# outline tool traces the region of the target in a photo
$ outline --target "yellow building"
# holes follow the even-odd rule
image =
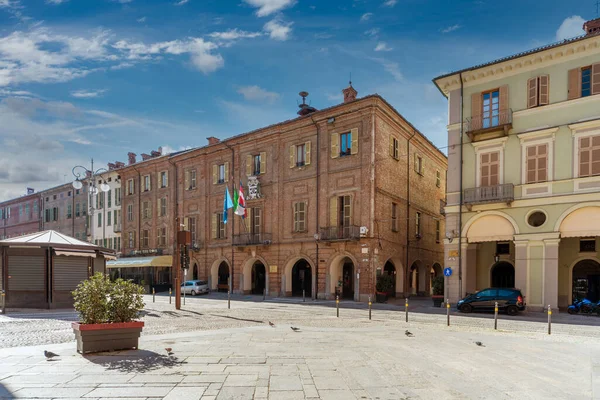
[[[548,306],[565,308],[576,298],[586,297],[594,301],[600,301],[600,173],[600,18],[584,24],[585,35],[435,78],[434,82],[449,101],[448,140],[448,169],[446,219],[445,265],[453,270],[446,286],[446,296],[453,303],[466,294],[489,287],[515,287],[522,290],[529,310],[540,310]]]

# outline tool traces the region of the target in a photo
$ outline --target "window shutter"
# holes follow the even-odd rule
[[[218,167],[215,163],[215,165],[213,165],[213,184],[215,184],[215,186],[218,182]]]
[[[191,219],[187,217],[184,217],[184,230],[189,231],[190,229],[189,221]]]
[[[212,239],[216,239],[217,237],[217,214],[213,213],[211,216],[211,235]]]
[[[338,198],[334,196],[334,197],[330,198],[330,226],[333,227],[338,225]]]
[[[162,178],[162,173],[160,172],[158,173],[157,174],[157,188],[161,188],[162,187],[161,176]]]
[[[549,75],[543,75],[539,77],[539,105],[545,105],[549,104]]]
[[[253,174],[252,163],[252,155],[247,155],[246,158],[246,174],[247,176],[251,176]]]
[[[353,218],[352,205],[352,200],[353,200],[352,196],[345,196],[344,198],[347,208],[348,213],[347,215],[349,218],[349,225],[352,225]]]
[[[481,92],[471,94],[471,129],[474,130],[481,129],[482,125],[482,120],[481,116],[482,112],[482,103]]]
[[[600,94],[600,63],[597,63],[592,65],[591,87],[591,91],[592,95],[599,94]]]
[[[260,155],[260,172],[261,174],[265,174],[266,172],[266,167],[267,159],[266,152],[261,152]]]
[[[245,232],[247,233],[251,233],[251,223],[254,217],[254,209],[252,208],[248,208],[247,210],[247,214],[246,218],[243,218],[242,223],[244,224]]]
[[[499,88],[499,104],[500,118],[502,124],[502,112],[509,109],[508,86],[509,85],[504,85]],[[503,122],[507,122],[506,120]]]
[[[338,158],[339,156],[339,134],[335,133],[331,133],[331,158]]]
[[[224,177],[224,181],[227,182],[229,181],[229,162],[225,162],[224,165],[224,172],[225,176]]]
[[[420,173],[419,165],[418,161],[419,159],[416,153],[414,155],[414,168],[415,172]]]
[[[184,190],[189,190],[190,188],[190,171],[188,170],[186,170],[184,174]]]
[[[291,145],[290,148],[290,168],[294,168],[296,165],[296,159],[295,161],[296,153],[296,147],[295,145]]]
[[[579,98],[581,97],[581,68],[576,68],[568,71],[568,100]]]
[[[527,103],[527,108],[530,108],[538,106],[538,77],[534,77],[536,78],[531,78],[528,80]]]
[[[351,154],[357,154],[358,152],[358,128],[355,128],[351,129]]]
[[[305,143],[305,165],[309,165],[311,162],[311,143],[312,142],[308,141],[306,142]]]
[[[389,155],[392,157],[394,157],[394,138],[391,134],[389,137]]]
[[[162,211],[161,204],[161,199],[160,197],[157,201],[157,211],[156,215],[159,216],[161,216],[161,209]]]

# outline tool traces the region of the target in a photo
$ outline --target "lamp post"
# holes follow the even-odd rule
[[[94,162],[91,158],[91,169],[78,165],[72,168],[72,173],[75,178],[72,185],[76,190],[83,189],[83,182],[87,182],[88,188],[88,211],[89,221],[86,225],[86,236],[91,237],[91,225],[93,222],[93,217],[95,209],[93,205],[93,196],[98,194],[99,189],[103,192],[109,192],[110,187],[103,178],[98,188],[95,181],[95,176],[104,172],[109,172],[104,168],[100,168],[94,171]],[[104,204],[101,205],[104,209]]]

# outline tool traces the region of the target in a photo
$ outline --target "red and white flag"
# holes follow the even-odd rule
[[[243,187],[241,183],[240,184],[239,193],[237,197],[237,206],[234,212],[236,214],[240,216],[242,216],[242,218],[246,218],[247,214],[245,206],[245,201],[243,191]]]

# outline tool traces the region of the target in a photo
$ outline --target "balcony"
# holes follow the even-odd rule
[[[241,234],[233,235],[233,246],[246,246],[269,245],[272,243],[272,235],[269,233],[245,233]]]
[[[121,232],[121,224],[120,222],[113,224],[113,230],[116,234],[116,232]]]
[[[360,226],[349,225],[347,226],[343,226],[325,227],[320,229],[320,241],[337,241],[360,240]]]
[[[501,184],[492,186],[488,186],[466,189],[464,191],[464,197],[463,201],[467,206],[479,204],[502,202],[509,204],[514,200],[514,186],[511,182],[507,184]]]
[[[472,116],[466,120],[466,132],[472,142],[492,139],[507,136],[509,131],[512,127],[512,109],[507,109],[505,110],[499,110],[497,114],[491,115]]]

